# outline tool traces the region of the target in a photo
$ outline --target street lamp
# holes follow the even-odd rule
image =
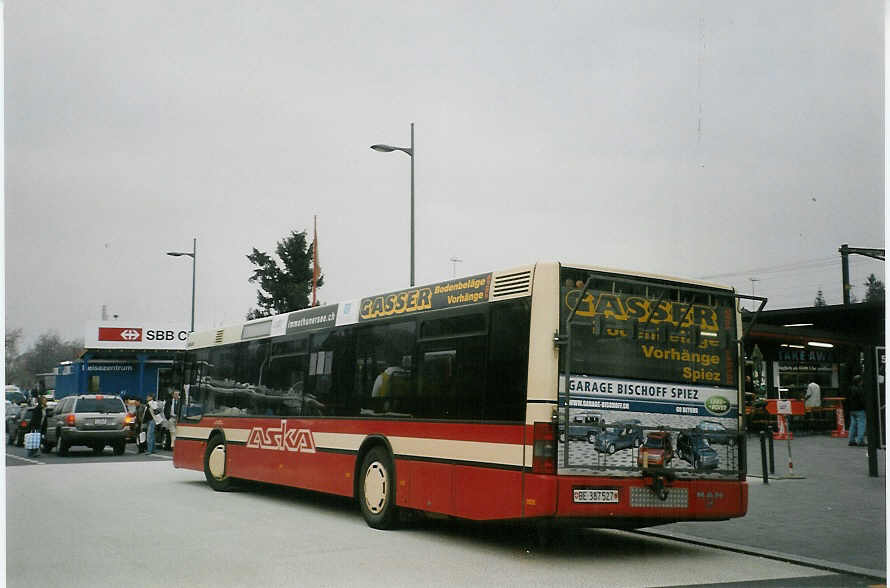
[[[192,258],[193,263],[192,290],[191,313],[191,325],[190,332],[194,332],[195,310],[195,277],[196,255],[196,238],[193,238],[193,250],[190,252],[167,252],[167,255],[176,257],[183,256],[188,256]]]
[[[456,264],[462,262],[463,260],[459,258],[455,257],[451,257],[450,260],[452,264],[452,270],[453,277],[456,277]]]
[[[401,151],[409,155],[411,159],[410,210],[410,286],[413,287],[415,282],[414,241],[415,243],[414,214],[414,156],[415,152],[414,141],[414,123],[410,123],[411,135],[411,143],[410,147],[398,147],[382,144],[371,145],[371,149],[381,152],[386,152]]]
[[[751,281],[752,294],[752,298],[754,296],[755,292],[755,283],[761,280],[759,278],[749,277],[749,281]],[[752,303],[753,305],[753,300]]]

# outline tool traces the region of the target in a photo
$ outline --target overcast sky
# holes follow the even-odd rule
[[[76,339],[105,306],[122,320],[189,324],[191,260],[163,255],[168,250],[190,250],[193,236],[198,239],[196,327],[202,329],[239,322],[256,301],[246,256],[253,247],[268,251],[291,230],[310,230],[316,214],[325,282],[320,299],[331,303],[407,286],[409,275],[409,157],[371,151],[371,143],[410,144],[409,123],[416,123],[416,272],[418,284],[504,268],[548,258],[687,277],[704,277],[770,298],[768,308],[811,306],[819,287],[829,304],[842,302],[839,246],[884,247],[884,15],[881,1],[645,2],[612,1],[464,2],[224,2],[218,1],[84,2],[5,1],[6,326],[23,328],[27,344],[46,329]],[[883,263],[852,256],[852,281],[861,300],[869,272],[884,280]]]

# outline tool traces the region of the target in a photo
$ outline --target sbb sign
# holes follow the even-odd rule
[[[150,329],[146,331],[146,341],[186,341],[188,336],[188,331],[182,330],[177,331],[173,330],[154,330]]]
[[[188,330],[180,326],[138,323],[89,323],[86,328],[85,337],[85,347],[96,349],[161,349],[170,350],[185,349],[188,336]]]

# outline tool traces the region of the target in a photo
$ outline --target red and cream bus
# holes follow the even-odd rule
[[[355,497],[368,524],[376,529],[395,526],[401,508],[475,520],[509,519],[594,526],[630,528],[687,520],[719,520],[743,516],[748,508],[740,388],[740,319],[736,295],[730,287],[554,262],[544,262],[280,315],[189,336],[186,358],[187,384],[179,418],[173,465],[204,472],[210,487],[225,491],[240,478]]]

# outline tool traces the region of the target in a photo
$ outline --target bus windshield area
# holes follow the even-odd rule
[[[735,299],[731,291],[714,289],[655,280],[611,275],[563,267],[561,275],[561,328],[565,330],[565,321],[576,304],[577,309],[571,323],[572,350],[571,373],[712,386],[737,386],[737,364]]]

